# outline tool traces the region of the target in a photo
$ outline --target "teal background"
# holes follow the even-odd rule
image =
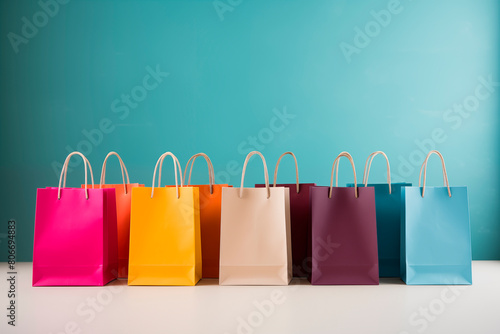
[[[474,95],[482,77],[499,81],[499,2],[492,0],[400,1],[402,10],[348,61],[342,52],[341,43],[353,44],[356,27],[363,29],[374,20],[370,12],[385,9],[391,1],[296,1],[284,0],[222,1],[230,9],[219,16],[212,1],[110,1],[72,1],[59,7],[59,12],[15,53],[8,37],[10,32],[20,35],[24,16],[30,20],[42,9],[37,2],[3,0],[0,6],[0,46],[1,160],[0,261],[7,258],[6,238],[7,220],[13,218],[17,221],[18,260],[31,261],[36,187],[57,186],[58,175],[52,165],[62,162],[70,150],[81,149],[91,161],[97,180],[103,159],[110,149],[120,153],[129,170],[132,181],[150,184],[154,165],[159,155],[166,151],[173,151],[184,164],[193,153],[205,152],[213,159],[218,181],[238,185],[245,154],[254,147],[264,153],[272,174],[278,155],[290,149],[298,156],[301,182],[329,183],[331,165],[338,152],[345,150],[353,155],[360,181],[366,156],[374,150],[384,150],[390,158],[394,181],[418,182],[418,169],[423,159],[416,141],[427,141],[426,151],[434,146],[442,152],[446,160],[450,183],[454,186],[467,185],[469,190],[473,254],[474,259],[500,259],[499,164],[499,86],[458,124],[458,113],[448,114],[447,110]],[[150,66],[170,74],[125,116],[125,103],[111,104],[123,94],[139,90]],[[82,132],[98,128],[102,119],[109,119],[111,132],[95,137],[95,144],[90,144]],[[261,164],[252,158],[247,174],[246,186],[263,181]],[[440,162],[433,156],[429,166],[428,185],[441,185]],[[291,158],[282,161],[279,177],[280,182],[293,182],[294,172]],[[385,182],[385,164],[379,156],[372,169],[370,182]],[[82,165],[75,159],[68,177],[70,185],[77,186],[83,181]],[[108,166],[107,182],[120,182],[118,164],[114,159]],[[193,182],[208,182],[205,164],[197,161]],[[340,180],[343,184],[354,181],[347,160],[341,163]],[[275,112],[284,110],[293,116],[284,127],[273,119]],[[164,182],[173,183],[172,167],[170,162],[164,169]],[[434,129],[441,133],[439,143],[428,143]],[[260,135],[256,145],[249,142]]]

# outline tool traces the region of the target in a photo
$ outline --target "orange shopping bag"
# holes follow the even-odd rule
[[[137,187],[132,190],[130,244],[128,285],[195,285],[201,277],[202,267],[199,203],[199,189],[195,187],[183,187],[181,168],[177,159],[172,153],[168,152],[160,156],[154,169],[152,187]],[[160,187],[162,163],[166,156],[170,156],[174,159],[175,187]],[[155,186],[156,171],[159,166],[158,187]],[[180,187],[177,177],[179,173]]]
[[[121,158],[117,153],[112,151],[108,153],[104,160],[101,172],[100,185],[94,188],[115,188],[116,200],[118,248],[118,277],[123,278],[127,278],[128,274],[129,247],[130,225],[131,190],[135,187],[142,187],[145,186],[137,183],[130,183],[128,172]],[[123,184],[105,184],[105,178],[107,159],[114,154],[119,160],[121,169]]]
[[[206,160],[209,172],[209,185],[192,185],[199,188],[200,208],[201,241],[202,255],[202,278],[219,278],[220,238],[221,205],[222,191],[222,187],[231,187],[227,184],[214,184],[215,180],[213,164],[208,156],[203,153],[194,154],[188,161],[184,173],[184,184],[186,184],[186,173],[188,168],[191,163],[187,185],[190,185],[192,169],[196,158],[201,156]]]

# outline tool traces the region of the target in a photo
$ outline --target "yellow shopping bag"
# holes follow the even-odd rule
[[[152,187],[137,187],[132,189],[129,271],[128,285],[195,285],[201,277],[202,271],[201,245],[199,203],[199,189],[195,187],[184,187],[182,181],[182,172],[177,158],[169,151],[160,156],[154,170]],[[170,156],[174,159],[175,187],[160,187],[162,163],[165,156]],[[157,167],[159,166],[158,186],[154,187]],[[180,187],[177,181],[177,174],[180,179]]]

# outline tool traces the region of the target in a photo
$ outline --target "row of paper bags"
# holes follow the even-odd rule
[[[219,278],[220,285],[287,285],[293,276],[308,277],[312,284],[379,284],[379,277],[400,277],[408,284],[472,284],[471,243],[467,187],[449,187],[444,160],[439,152],[431,150],[423,163],[419,177],[419,187],[412,187],[410,183],[391,183],[389,159],[382,151],[373,152],[366,160],[362,185],[357,182],[354,161],[349,153],[343,151],[333,162],[330,186],[317,186],[313,183],[299,183],[297,159],[288,151],[279,157],[274,173],[274,183],[270,186],[265,159],[259,151],[248,153],[243,166],[240,189],[224,184],[215,184],[213,166],[208,156],[202,153],[194,155],[188,162],[183,177],[179,160],[169,151],[159,158],[154,169],[151,187],[130,182],[127,169],[117,152],[109,152],[104,161],[99,185],[94,185],[92,170],[88,159],[77,151],[68,155],[62,169],[58,187],[39,188],[37,194],[33,264],[33,286],[96,286],[103,285],[118,277],[128,278],[128,285],[194,285],[202,278]],[[252,188],[244,188],[244,178],[249,158],[256,154],[262,158],[265,183]],[[65,187],[69,159],[74,155],[82,156],[85,168],[85,184],[80,188]],[[429,187],[425,185],[428,158],[435,153],[442,160],[444,187]],[[296,183],[276,184],[279,162],[287,153],[295,159]],[[368,176],[373,159],[379,153],[387,160],[387,184],[368,184]],[[209,184],[190,186],[191,173],[196,157],[206,158],[209,171]],[[106,162],[111,155],[116,155],[120,162],[123,184],[105,184]],[[338,188],[338,167],[341,156],[350,160],[354,174],[354,183]],[[168,155],[174,162],[175,185],[161,188],[161,174],[163,162]],[[189,177],[185,186],[186,172],[191,162]]]

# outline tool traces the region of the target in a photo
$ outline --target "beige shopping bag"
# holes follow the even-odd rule
[[[260,152],[254,151],[247,155],[243,168],[240,188],[223,188],[222,193],[220,261],[219,285],[287,285],[292,276],[291,238],[290,221],[289,189],[284,187],[269,187],[268,171],[264,157]],[[243,188],[245,172],[249,160],[256,153],[262,158],[265,176],[265,188]]]

